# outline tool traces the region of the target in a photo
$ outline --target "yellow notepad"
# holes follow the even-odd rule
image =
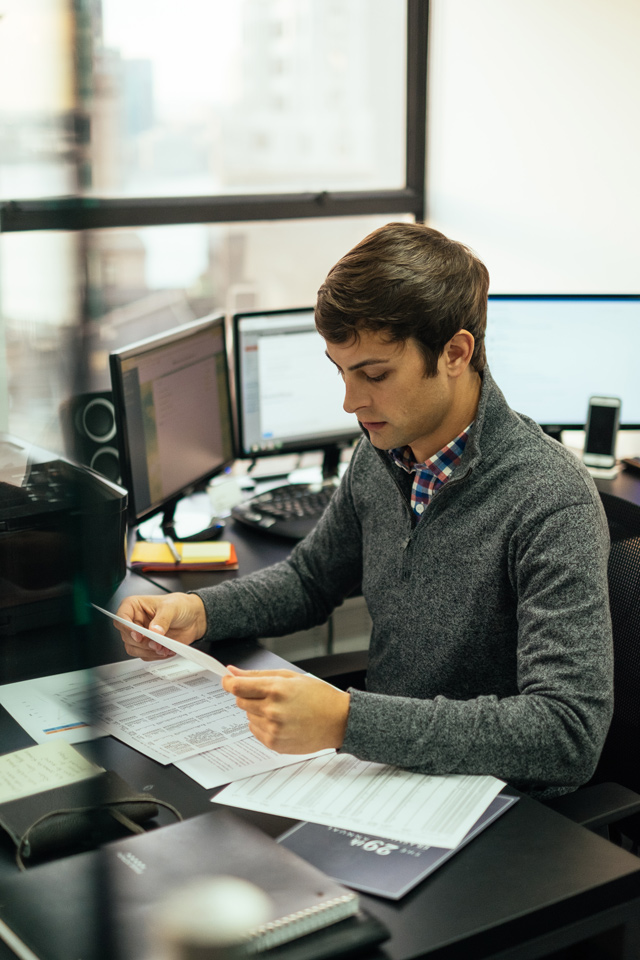
[[[181,558],[180,564],[176,562],[169,547],[165,542],[137,541],[134,546],[130,560],[132,567],[145,570],[214,569],[237,569],[237,557],[232,544],[227,541],[207,541],[188,543],[177,541],[174,545]]]
[[[231,553],[231,543],[224,541],[214,541],[210,542],[204,542],[182,543],[177,546],[183,562],[226,562],[230,559]]]

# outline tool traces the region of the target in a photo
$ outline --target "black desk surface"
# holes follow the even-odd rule
[[[505,815],[398,903],[362,895],[363,906],[387,925],[392,937],[374,956],[391,960],[413,960],[418,957],[517,960],[546,956],[570,944],[583,944],[572,957],[605,956],[631,959],[639,955],[624,937],[625,922],[640,917],[640,860],[525,796]],[[112,662],[124,657],[119,635],[104,617],[87,629],[58,628],[3,640],[3,682],[70,670],[86,665]],[[177,806],[186,817],[210,810],[210,793],[172,766],[165,767],[109,737],[78,747],[104,766],[118,771],[136,790],[146,788]],[[230,526],[229,535],[236,544],[243,572],[286,556],[292,545]],[[244,666],[265,668],[279,665],[279,658],[249,641],[216,648],[216,655]],[[3,753],[31,745],[31,739],[5,711],[0,707],[0,741]],[[275,837],[290,825],[289,820],[239,810],[238,814]],[[597,481],[619,496],[627,486],[640,503],[640,482],[622,475],[615,481]],[[119,595],[156,592],[161,589],[135,577],[128,577]],[[16,871],[10,844],[0,845],[0,877]],[[604,936],[608,953],[590,954],[583,940]],[[0,943],[1,960],[13,955]],[[171,816],[160,813],[159,823],[168,823]]]
[[[554,949],[624,924],[626,917],[640,912],[640,860],[525,796],[512,809],[399,903],[362,895],[364,907],[384,922],[393,934],[376,956],[405,960],[419,957],[460,958],[545,956]],[[146,789],[177,806],[186,817],[210,810],[210,793],[172,766],[163,766],[109,737],[77,747],[106,767],[117,770],[135,789]],[[89,648],[100,651],[100,663],[122,658],[122,645],[107,618],[94,626]],[[279,659],[250,641],[232,645],[234,662],[253,667],[277,666]],[[3,709],[0,714],[2,752],[32,745],[29,737]],[[36,649],[23,642],[21,661],[30,660],[32,676],[74,668],[58,646],[59,663],[51,671],[52,657],[36,663]],[[289,820],[239,810],[239,814],[275,837],[291,824]],[[10,844],[0,845],[0,877],[16,871]],[[169,824],[171,817],[162,811],[158,822]],[[225,657],[225,647],[216,646],[216,655]],[[12,955],[0,944],[0,958]],[[48,640],[43,636],[39,649],[44,649]],[[48,641],[55,648],[53,635]]]
[[[622,467],[616,479],[608,480],[596,479],[595,482],[597,487],[600,491],[608,493],[630,501],[640,506],[640,474],[631,471]]]
[[[229,519],[223,537],[232,541],[235,545],[239,563],[239,571],[224,574],[192,573],[170,576],[149,576],[160,588],[168,590],[193,590],[239,575],[253,572],[284,559],[289,555],[295,541],[271,535]],[[623,498],[640,505],[640,475],[621,468],[619,475],[613,480],[595,480],[598,490]]]

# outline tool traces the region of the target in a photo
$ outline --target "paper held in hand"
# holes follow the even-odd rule
[[[216,659],[202,651],[131,622],[130,620],[124,619],[94,604],[90,604],[97,610],[115,621],[134,628],[139,633],[151,639],[175,653],[199,665],[204,669],[210,670],[220,676],[229,675],[228,669]]]

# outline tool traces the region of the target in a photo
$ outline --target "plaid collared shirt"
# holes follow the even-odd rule
[[[424,463],[418,463],[414,460],[410,446],[389,451],[396,464],[408,473],[414,473],[411,496],[411,505],[416,516],[420,518],[429,504],[434,494],[449,478],[455,467],[460,461],[472,428],[473,421],[463,432]]]

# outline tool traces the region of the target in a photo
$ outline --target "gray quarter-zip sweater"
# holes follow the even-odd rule
[[[478,413],[461,461],[417,522],[410,506],[411,477],[363,437],[339,488],[314,531],[294,549],[289,559],[257,574],[199,591],[208,616],[207,638],[278,636],[324,622],[332,610],[360,583],[373,622],[366,692],[353,690],[343,751],[367,760],[389,763],[431,774],[492,774],[535,796],[550,797],[573,789],[591,777],[609,726],[613,703],[611,630],[607,591],[608,527],[597,490],[580,461],[527,418],[510,409],[487,369],[484,373]]]

